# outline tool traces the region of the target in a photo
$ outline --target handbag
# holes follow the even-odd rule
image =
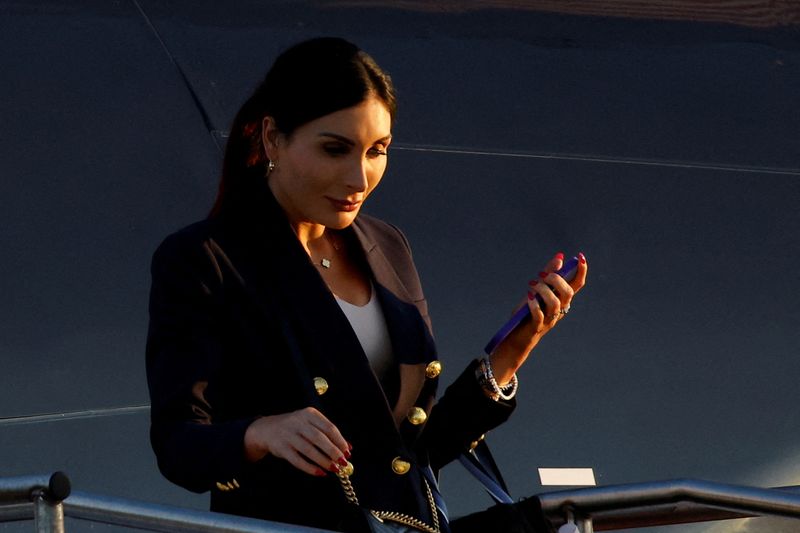
[[[457,533],[486,533],[487,531],[509,533],[539,533],[552,531],[544,517],[538,499],[534,498],[523,499],[515,502],[511,497],[489,448],[485,441],[481,441],[469,451],[462,454],[458,459],[471,475],[477,479],[496,502],[493,507],[453,520],[452,530]],[[423,469],[423,478],[434,524],[429,525],[416,518],[398,513],[374,511],[359,506],[359,510],[363,514],[361,530],[371,533],[449,533],[451,529],[432,471]],[[347,475],[343,474],[339,477],[348,500],[358,506],[357,498]]]
[[[434,490],[438,492],[438,487],[432,489],[426,475],[422,476],[427,498],[434,524],[428,524],[416,517],[393,511],[378,511],[361,507],[349,477],[350,472],[345,468],[336,474],[344,491],[348,503],[358,506],[362,513],[367,529],[370,533],[449,533],[446,519],[442,520],[441,514],[434,496]]]

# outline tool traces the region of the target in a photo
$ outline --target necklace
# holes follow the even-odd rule
[[[325,232],[325,237],[328,242],[333,248],[334,252],[338,252],[340,248],[340,244],[338,242],[331,238],[328,232]],[[331,267],[332,263],[331,259],[323,256],[318,264],[323,268],[328,269]]]

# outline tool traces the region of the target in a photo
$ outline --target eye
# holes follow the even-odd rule
[[[369,157],[375,158],[376,157],[389,155],[388,154],[386,147],[381,146],[377,146],[369,149],[367,153]]]
[[[350,147],[343,143],[337,143],[325,143],[322,147],[325,152],[329,155],[334,156],[338,156],[345,155],[350,152]]]

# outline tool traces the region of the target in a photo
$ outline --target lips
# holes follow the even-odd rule
[[[333,198],[326,197],[333,205],[336,209],[342,211],[347,212],[351,212],[357,210],[360,206],[363,200],[341,200]]]

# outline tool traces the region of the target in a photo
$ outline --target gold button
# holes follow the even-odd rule
[[[314,386],[318,395],[322,395],[326,393],[329,387],[328,383],[324,378],[320,377],[315,377],[313,381],[314,381]]]
[[[429,363],[426,368],[426,377],[431,379],[435,378],[439,376],[442,370],[442,366],[441,361],[435,360]]]
[[[399,475],[403,475],[407,473],[410,469],[411,465],[408,461],[403,460],[399,455],[392,460],[392,469],[395,473]]]
[[[348,476],[348,477],[353,475],[354,471],[354,467],[352,463],[348,461],[347,462],[346,466],[342,467],[340,467],[339,471],[339,475]]]
[[[407,418],[410,423],[414,425],[419,425],[424,423],[427,418],[427,414],[423,408],[417,407],[412,407],[407,414]]]

